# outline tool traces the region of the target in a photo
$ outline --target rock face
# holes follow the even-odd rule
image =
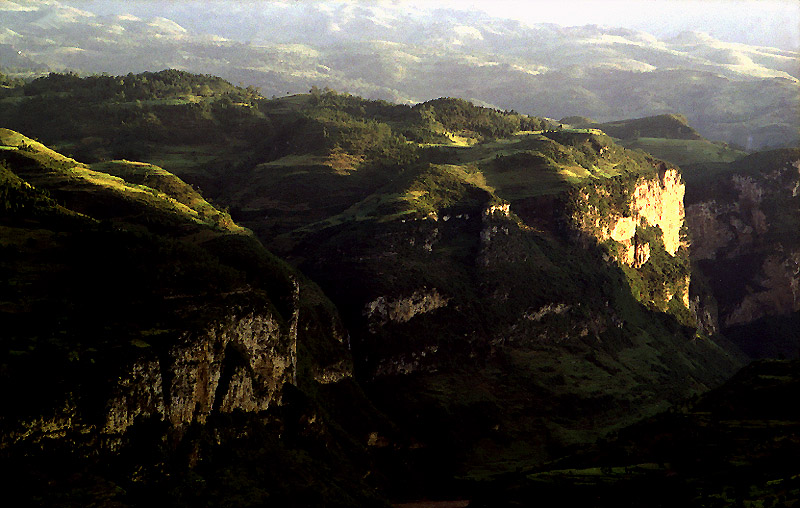
[[[107,402],[106,409],[105,424],[102,429],[102,433],[108,435],[120,435],[133,425],[138,417],[142,416],[147,417],[156,416],[164,419],[167,412],[164,396],[164,388],[160,365],[158,358],[144,358],[132,365],[127,372],[119,376],[114,396]]]
[[[723,325],[727,327],[749,323],[768,315],[787,314],[800,310],[800,255],[800,249],[786,253],[779,253],[775,255],[766,257],[760,267],[759,278],[755,280],[760,285],[760,290],[749,292],[743,296],[739,304],[734,307],[725,317]]]
[[[649,254],[637,254],[637,229],[638,225],[659,227],[664,248],[673,257],[681,246],[686,246],[686,242],[681,240],[681,230],[684,226],[685,211],[683,202],[685,190],[680,174],[675,168],[661,170],[658,177],[641,177],[636,179],[630,187],[626,187],[621,190],[609,189],[603,184],[592,189],[600,199],[606,201],[614,199],[610,194],[615,191],[625,193],[623,205],[617,210],[606,211],[592,205],[588,190],[583,193],[583,199],[588,203],[588,211],[576,217],[578,225],[582,231],[602,242],[610,238],[622,245],[619,261],[631,266],[636,264],[641,265],[640,259],[649,257]]]
[[[116,395],[108,404],[109,409],[105,433],[124,433],[139,415],[149,416],[168,421],[173,428],[182,429],[192,423],[204,423],[213,411],[229,413],[235,410],[250,412],[265,410],[272,404],[280,402],[280,389],[284,383],[293,383],[296,379],[296,366],[292,352],[296,347],[296,327],[291,325],[287,332],[273,315],[267,312],[230,318],[224,323],[215,325],[204,333],[184,336],[168,353],[165,366],[146,359],[133,366],[129,377],[121,379]],[[161,372],[169,373],[167,384]]]
[[[618,262],[635,269],[641,269],[650,260],[653,249],[658,248],[673,258],[686,255],[689,245],[684,233],[686,226],[684,204],[685,186],[677,169],[667,167],[661,163],[656,175],[639,177],[632,180],[618,179],[596,185],[584,186],[576,195],[572,217],[573,224],[586,241],[604,243],[610,240],[614,242],[610,249],[611,254]],[[687,266],[681,273],[671,273],[661,281],[665,287],[664,300],[669,301],[675,293],[684,307],[689,308],[689,295],[690,273]],[[646,233],[648,227],[654,232]]]
[[[432,311],[447,305],[449,298],[443,296],[435,289],[422,288],[415,291],[409,296],[404,298],[388,299],[382,296],[368,303],[365,307],[364,314],[371,323],[372,328],[391,322],[401,323],[409,321],[416,315]]]
[[[723,333],[769,316],[788,315],[800,311],[800,199],[797,189],[800,184],[800,149],[787,149],[755,154],[731,164],[712,181],[700,181],[687,196],[687,219],[692,235],[692,257],[707,277],[713,293],[719,303],[719,320]],[[750,335],[759,335],[757,331],[751,330]]]
[[[200,332],[186,333],[163,356],[147,351],[118,375],[103,411],[103,424],[98,428],[80,417],[81,411],[74,407],[46,420],[37,419],[22,423],[11,442],[29,439],[37,440],[57,437],[68,431],[89,434],[99,433],[103,441],[115,445],[138,420],[145,419],[166,422],[174,436],[180,436],[191,423],[204,424],[212,413],[259,412],[281,403],[281,390],[284,384],[297,384],[297,322],[299,309],[295,310],[292,320],[288,325],[268,309],[239,316],[232,315]],[[339,366],[343,372],[338,378],[349,376],[347,366]],[[329,372],[322,378],[334,376]]]

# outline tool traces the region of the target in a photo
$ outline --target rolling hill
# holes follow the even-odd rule
[[[682,167],[688,164],[727,162],[732,162],[748,154],[740,148],[732,147],[726,143],[709,141],[698,134],[696,130],[690,126],[685,116],[672,114],[603,123],[597,123],[585,117],[569,117],[562,119],[562,122],[576,127],[600,129],[618,140],[621,145],[633,149],[638,149]]]

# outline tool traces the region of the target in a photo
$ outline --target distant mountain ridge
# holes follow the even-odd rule
[[[735,143],[749,149],[798,143],[798,82],[800,67],[797,52],[723,42],[706,35],[686,34],[668,41],[634,30],[590,26],[565,28],[548,24],[532,26],[463,11],[439,10],[432,19],[427,12],[369,5],[315,3],[260,3],[258,10],[243,4],[210,3],[207,7],[212,17],[181,4],[139,6],[139,16],[123,15],[135,6],[120,2],[105,6],[111,14],[100,16],[55,2],[18,0],[19,10],[4,10],[2,42],[12,54],[38,65],[119,74],[170,67],[224,76],[228,80],[259,86],[266,96],[306,92],[314,85],[397,102],[415,103],[443,96],[461,97],[483,104],[554,118],[583,115],[605,121],[674,113],[684,114],[705,138]]]

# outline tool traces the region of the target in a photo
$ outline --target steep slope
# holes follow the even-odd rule
[[[706,277],[708,287],[719,303],[718,318],[721,330],[736,340],[744,350],[755,357],[785,355],[791,357],[798,355],[797,329],[800,306],[798,295],[800,256],[798,249],[800,222],[800,149],[785,149],[754,154],[729,164],[688,166],[686,173],[689,184],[687,195],[687,218],[692,234],[692,257]]]
[[[240,496],[311,505],[363,506],[375,502],[360,477],[369,460],[356,440],[365,439],[375,415],[352,382],[352,362],[346,348],[344,330],[332,305],[313,284],[265,250],[258,241],[180,180],[159,168],[122,161],[103,164],[129,181],[87,167],[11,130],[0,129],[2,284],[0,291],[2,390],[7,394],[0,417],[0,458],[5,478],[16,479],[7,488],[7,499],[55,506],[62,499],[90,504],[105,499],[124,507],[166,502],[194,504]],[[341,410],[354,404],[364,420],[351,435],[324,409],[338,399],[337,392],[344,395]],[[239,470],[245,462],[271,460],[277,469]],[[342,469],[330,482],[320,481],[331,466]],[[312,450],[317,462],[307,466],[299,456]],[[315,476],[318,487],[308,490],[304,476]],[[240,480],[233,485],[224,479],[235,474]]]

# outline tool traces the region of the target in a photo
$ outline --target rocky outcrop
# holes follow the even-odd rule
[[[559,303],[557,304],[548,304],[536,310],[524,314],[524,318],[528,320],[537,322],[550,315],[559,315],[563,314],[571,309],[571,306],[563,303]]]
[[[761,206],[764,196],[765,188],[751,177],[733,174],[728,182],[737,194],[735,199],[731,199],[727,196],[694,203],[687,208],[688,220],[693,237],[697,239],[694,246],[692,257],[697,260],[704,259],[716,259],[721,251],[728,250],[727,255],[745,252],[758,236],[766,233],[769,229],[768,220]],[[772,175],[773,179],[778,175]]]
[[[612,257],[623,264],[640,270],[651,258],[655,242],[663,245],[664,252],[673,258],[679,255],[681,249],[688,249],[688,242],[683,236],[685,225],[685,213],[684,204],[685,186],[677,169],[667,167],[662,164],[654,175],[612,179],[604,182],[583,187],[578,193],[572,216],[573,224],[584,242],[615,242],[609,250]],[[664,284],[664,300],[669,301],[676,293],[685,307],[689,308],[689,272],[688,267],[671,280],[660,281]],[[656,230],[656,239],[648,230]]]
[[[800,311],[800,249],[789,252],[778,252],[773,255],[766,256],[761,263],[756,276],[752,280],[757,286],[748,290],[735,305],[731,306],[724,317],[723,325],[728,327],[740,324],[747,324],[769,315],[788,314],[792,312]]]
[[[163,387],[169,401],[165,416],[174,428],[181,428],[192,422],[204,423],[211,411],[231,412],[237,409],[248,412],[268,409],[271,403],[280,403],[280,387],[287,382],[291,383],[296,381],[296,370],[292,350],[296,343],[296,328],[290,325],[289,332],[283,330],[278,320],[269,314],[250,314],[213,327],[199,336],[186,336],[170,352],[166,368],[172,379]]]
[[[204,424],[212,413],[260,412],[280,403],[283,384],[297,384],[298,298],[299,286],[295,285],[294,309],[290,323],[286,323],[268,309],[227,317],[223,321],[212,323],[203,331],[183,334],[165,354],[157,354],[146,347],[140,358],[132,362],[116,377],[103,411],[103,423],[98,427],[80,416],[87,410],[70,403],[52,415],[19,422],[15,430],[5,435],[4,446],[23,441],[36,441],[63,437],[67,432],[99,436],[112,449],[118,445],[127,431],[141,419],[153,419],[167,423],[173,435],[179,437],[191,423]],[[320,370],[317,381],[324,383],[336,382],[351,375],[350,363],[341,363]]]
[[[660,171],[658,179],[647,179],[639,180],[634,190],[631,205],[632,217],[653,226],[658,226],[661,230],[665,249],[669,254],[674,256],[680,247],[684,244],[681,239],[681,230],[684,225],[685,214],[683,201],[685,192],[685,186],[678,171],[674,168]]]
[[[510,252],[497,244],[496,240],[498,236],[503,236],[508,237],[512,228],[516,229],[521,226],[523,226],[521,222],[515,221],[512,215],[511,207],[510,203],[501,203],[499,204],[490,204],[484,207],[481,217],[480,241],[481,249],[478,260],[479,264],[487,267],[504,259],[508,259],[511,254]]]
[[[421,350],[399,354],[390,358],[381,359],[375,370],[375,377],[404,374],[409,374],[420,371],[433,372],[437,372],[437,364],[430,359],[439,351],[438,346],[427,346]]]
[[[732,224],[725,224],[719,221],[719,218],[733,211],[732,205],[718,204],[715,199],[690,205],[686,207],[687,221],[694,240],[692,247],[692,258],[698,260],[715,258],[717,251],[730,244],[733,239],[738,238],[736,225],[744,224],[737,220]]]
[[[126,372],[118,377],[114,395],[108,402],[106,406],[105,424],[101,430],[102,434],[122,434],[141,416],[147,417],[158,415],[162,417],[168,413],[164,398],[164,388],[160,364],[157,357],[149,356],[133,363]]]
[[[625,192],[625,203],[619,210],[602,210],[596,206],[589,205],[587,212],[576,217],[580,229],[601,242],[612,239],[622,246],[618,260],[630,266],[643,264],[649,256],[649,250],[641,246],[641,241],[637,236],[637,227],[641,225],[658,226],[662,233],[661,235],[666,252],[674,256],[680,247],[686,244],[681,238],[681,230],[684,225],[685,214],[683,201],[686,188],[677,169],[672,168],[659,171],[658,177],[638,177],[629,188],[619,189],[609,189],[602,185],[598,185],[582,194],[584,200],[591,201],[588,192],[596,192],[599,198],[605,200],[612,200],[611,193],[616,192]],[[615,182],[607,185],[619,185]]]
[[[449,298],[441,295],[437,289],[420,288],[407,297],[391,298],[381,296],[366,304],[364,311],[364,315],[370,323],[370,329],[374,332],[376,328],[391,322],[398,323],[407,322],[417,315],[429,312],[448,305]]]

